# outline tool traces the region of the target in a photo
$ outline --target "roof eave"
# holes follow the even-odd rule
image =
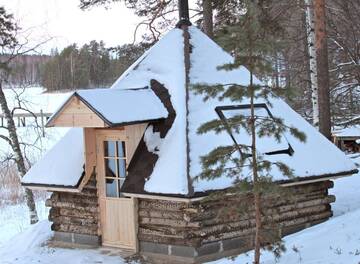
[[[174,194],[156,193],[144,192],[140,193],[128,191],[124,191],[124,195],[131,197],[147,198],[150,199],[156,197],[160,199],[179,200],[179,201],[183,200],[187,200],[192,201],[199,200],[204,198],[210,194],[215,192],[224,191],[228,190],[230,188],[224,188],[226,189],[210,190],[202,192],[196,192],[191,196],[183,194]],[[330,174],[326,174],[318,176],[299,177],[295,179],[279,181],[274,181],[278,184],[283,187],[288,187],[293,186],[313,183],[322,181],[333,180],[345,177],[350,176],[359,172],[358,168],[353,170]]]
[[[76,185],[69,185],[53,184],[33,183],[25,183],[21,182],[21,185],[24,187],[31,189],[38,189],[50,191],[57,191],[62,190],[65,192],[81,192],[81,184],[82,182],[85,178],[85,173],[83,173],[78,181]]]

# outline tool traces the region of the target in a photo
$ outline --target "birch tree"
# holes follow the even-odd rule
[[[312,0],[305,0],[305,12],[306,22],[307,40],[307,44],[309,59],[310,81],[310,87],[312,95],[311,94],[312,108],[312,113],[313,125],[318,128],[319,122],[319,118],[318,91],[317,68],[316,52],[315,45],[315,38],[314,19],[312,7]]]
[[[9,67],[10,61],[17,56],[16,52],[20,49],[19,44],[16,38],[16,34],[18,27],[14,21],[12,15],[8,14],[4,8],[0,6],[0,46],[3,54],[9,54],[8,58],[0,62],[0,106],[3,114],[4,114],[6,122],[6,126],[2,126],[1,128],[7,130],[8,135],[0,134],[0,138],[9,144],[14,154],[14,158],[20,178],[22,177],[27,173],[27,168],[22,151],[20,147],[19,139],[17,133],[15,124],[12,113],[9,108],[3,89],[3,85],[6,81],[8,77],[10,68]],[[26,188],[25,191],[25,197],[30,216],[30,223],[34,224],[38,222],[38,217],[33,194],[31,190]]]

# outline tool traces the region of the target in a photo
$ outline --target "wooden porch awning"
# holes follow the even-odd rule
[[[160,100],[151,89],[146,87],[135,89],[99,89],[81,90],[74,92],[62,106],[52,116],[46,124],[47,127],[110,127],[121,126],[139,123],[154,121],[166,118],[168,116],[168,112]]]
[[[50,191],[60,191],[78,192],[81,188],[81,184],[85,174],[84,166],[85,162],[84,151],[84,145],[83,130],[80,128],[73,128],[51,149],[46,153],[42,159],[32,166],[25,176],[22,179],[22,185],[34,189],[44,189]]]

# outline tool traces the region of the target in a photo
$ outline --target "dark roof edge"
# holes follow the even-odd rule
[[[30,183],[21,183],[22,186],[27,187],[35,187],[48,188],[46,187],[52,188],[69,189],[74,189],[74,190],[78,189],[81,183],[85,176],[85,175],[84,171],[81,176],[76,185],[64,185],[48,184]]]
[[[163,120],[167,118],[158,118],[156,119],[147,119],[135,121],[127,122],[117,123],[113,123],[108,127],[114,128],[112,127],[125,126],[130,125],[143,123],[158,122]]]
[[[339,173],[330,174],[326,174],[319,176],[300,177],[295,179],[296,180],[290,180],[276,181],[274,182],[283,185],[290,184],[295,185],[308,184],[309,182],[308,181],[312,182],[324,180],[333,178],[349,176],[353,174],[357,173],[360,171],[357,169],[354,170],[341,172]],[[221,191],[225,191],[230,188],[226,188],[224,189],[212,190],[201,192],[196,192],[191,196],[184,194],[169,194],[149,192],[138,192],[140,193],[126,191],[126,193],[132,194],[135,195],[154,196],[174,198],[189,199],[200,198],[205,197],[212,193]]]
[[[357,169],[353,169],[355,170],[341,172],[337,173],[320,175],[321,176],[314,176],[300,177],[293,180],[286,180],[276,181],[276,183],[283,184],[287,184],[294,183],[292,184],[300,183],[301,185],[301,182],[317,180],[324,178],[329,178],[345,176],[350,176],[350,175],[358,173],[360,171]]]

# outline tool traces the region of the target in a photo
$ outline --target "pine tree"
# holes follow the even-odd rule
[[[210,180],[222,176],[230,177],[234,179],[232,188],[216,195],[238,194],[246,192],[251,192],[253,199],[253,207],[255,211],[255,224],[254,245],[255,249],[254,264],[260,264],[260,249],[267,244],[278,257],[285,248],[277,232],[270,233],[265,231],[270,228],[269,222],[271,218],[262,213],[262,196],[269,194],[277,194],[283,190],[272,180],[271,172],[274,167],[281,171],[284,176],[293,177],[292,169],[282,162],[273,162],[267,159],[267,156],[259,151],[258,140],[264,137],[270,137],[276,142],[281,143],[283,132],[289,132],[301,141],[306,141],[306,136],[295,128],[286,126],[281,118],[262,115],[255,106],[255,100],[264,100],[271,106],[270,99],[273,95],[269,87],[257,84],[254,80],[254,72],[263,73],[271,69],[272,65],[267,56],[273,52],[275,36],[271,37],[274,26],[267,20],[266,11],[261,5],[261,1],[245,0],[242,15],[237,18],[237,22],[220,30],[217,35],[217,39],[223,47],[234,55],[234,62],[226,65],[220,65],[218,69],[229,70],[237,69],[242,66],[246,66],[250,73],[249,86],[243,86],[236,84],[221,84],[217,85],[197,84],[193,87],[195,93],[203,95],[205,100],[216,97],[220,100],[230,100],[238,104],[250,102],[250,114],[243,112],[237,112],[225,121],[216,119],[199,126],[198,134],[213,132],[217,133],[224,132],[237,133],[244,130],[251,138],[251,145],[237,144],[218,147],[201,158],[203,170],[197,178]],[[244,209],[240,208],[239,213]]]

